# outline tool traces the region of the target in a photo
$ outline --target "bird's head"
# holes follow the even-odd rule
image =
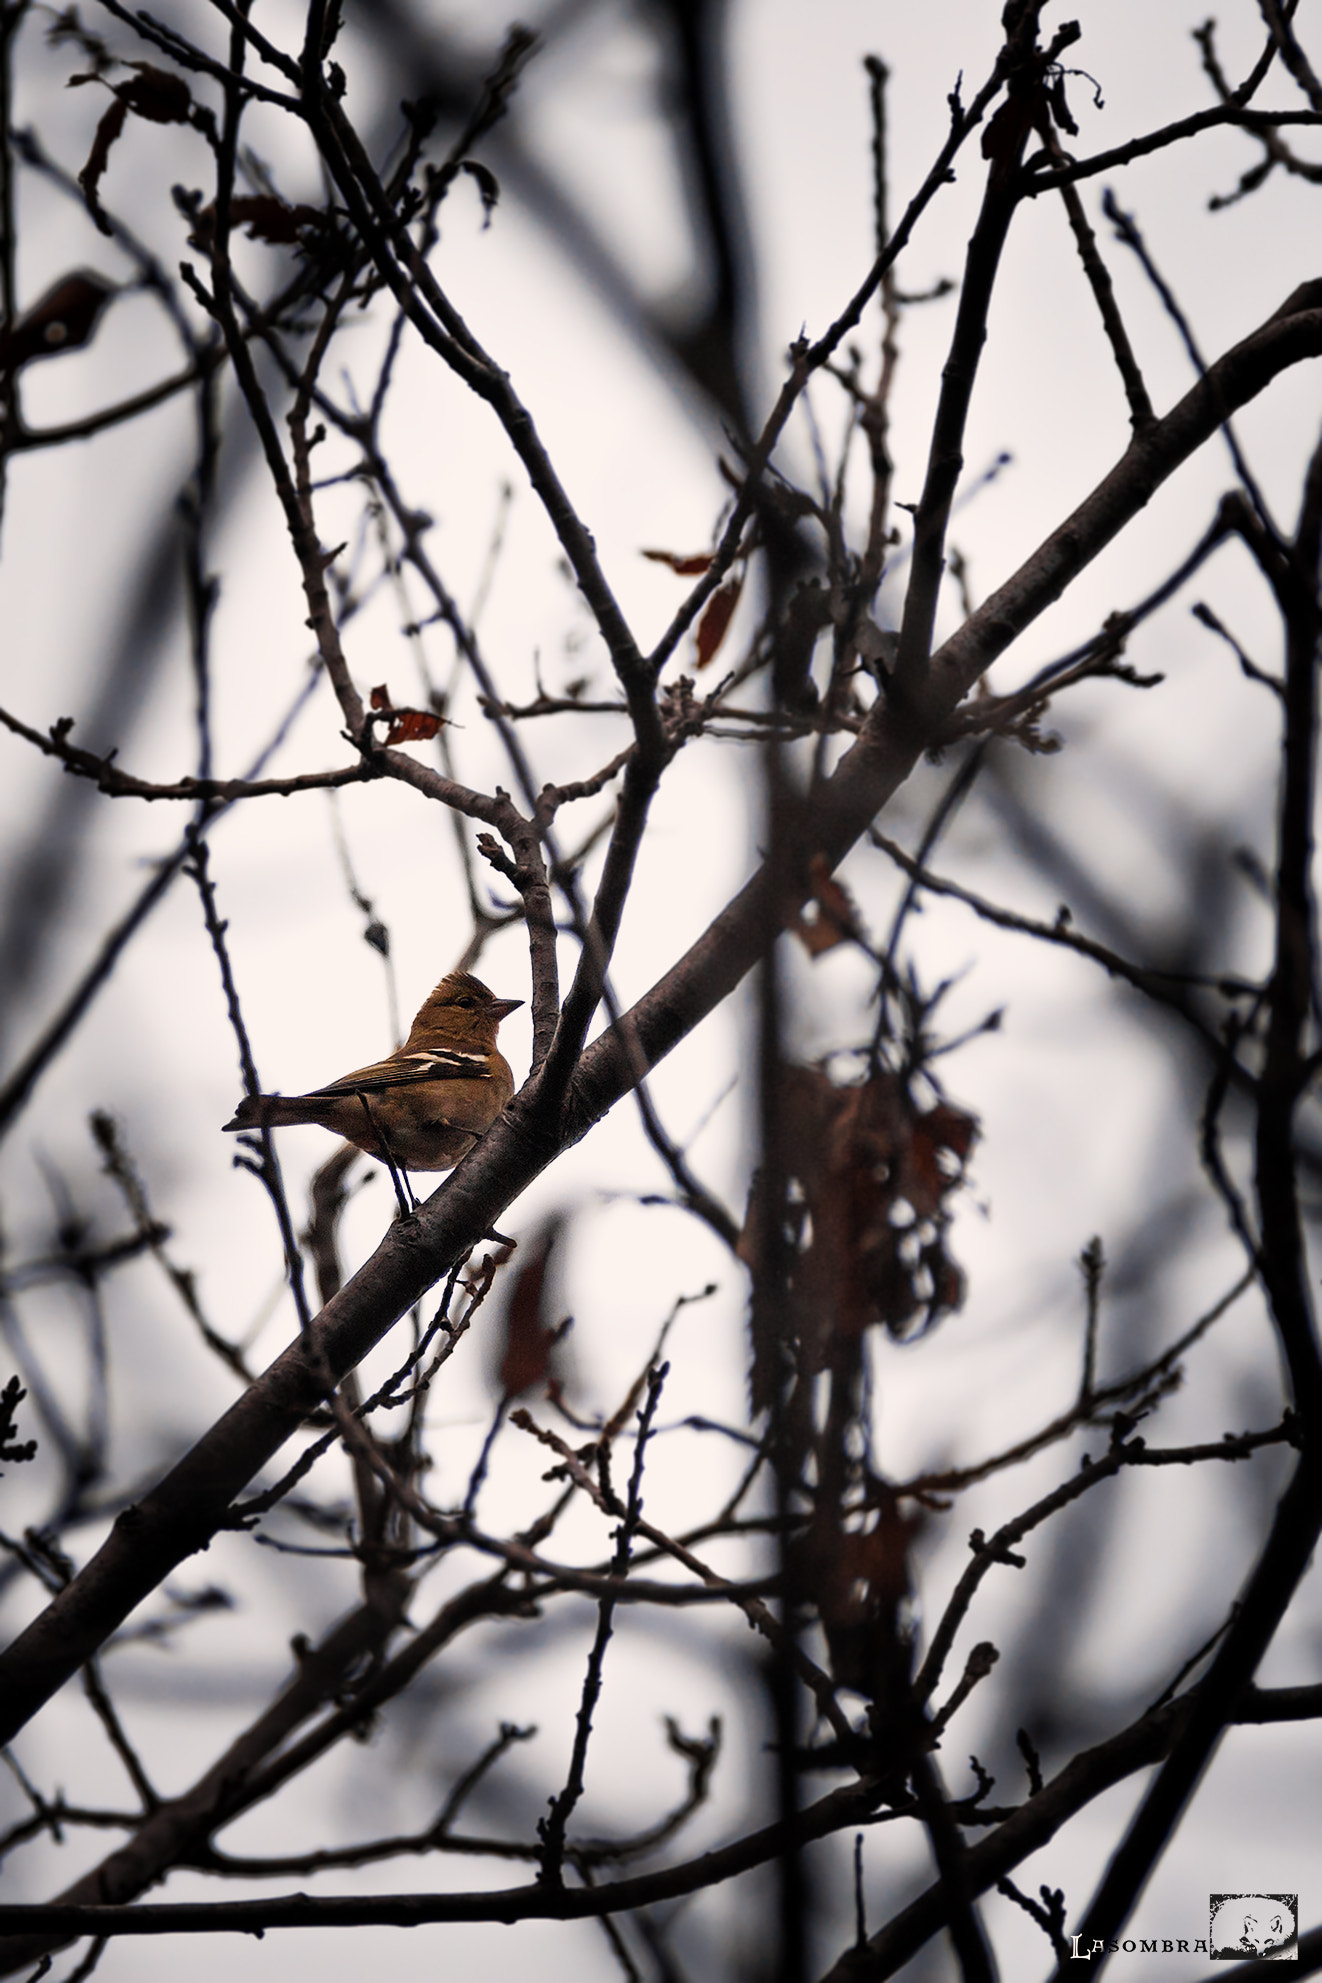
[[[460,1050],[488,1050],[494,1048],[499,1021],[524,1003],[519,999],[499,999],[478,979],[461,971],[447,975],[434,989],[415,1016],[405,1050],[438,1045]]]

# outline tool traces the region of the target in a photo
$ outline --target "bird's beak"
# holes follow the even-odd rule
[[[494,1000],[489,1010],[497,1022],[523,1005],[524,1001],[520,999]]]

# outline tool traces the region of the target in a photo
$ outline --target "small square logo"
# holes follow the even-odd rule
[[[1290,1894],[1239,1893],[1210,1895],[1209,1959],[1241,1962],[1248,1956],[1280,1961],[1298,1960],[1298,1895]]]

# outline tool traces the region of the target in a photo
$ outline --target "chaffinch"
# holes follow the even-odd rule
[[[299,1124],[317,1124],[344,1138],[392,1169],[439,1171],[451,1168],[475,1145],[510,1100],[514,1087],[511,1069],[495,1045],[499,1021],[524,1002],[518,999],[498,999],[476,977],[457,971],[444,978],[419,1009],[404,1045],[386,1058],[301,1096],[247,1095],[224,1128],[233,1131]]]

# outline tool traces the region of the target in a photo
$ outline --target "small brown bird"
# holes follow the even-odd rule
[[[512,1070],[495,1046],[499,1021],[524,1001],[497,998],[476,978],[458,971],[444,978],[419,1009],[405,1044],[385,1059],[301,1096],[247,1095],[224,1129],[234,1131],[298,1124],[317,1124],[344,1138],[394,1170],[443,1171],[457,1164],[501,1113],[513,1094]]]

